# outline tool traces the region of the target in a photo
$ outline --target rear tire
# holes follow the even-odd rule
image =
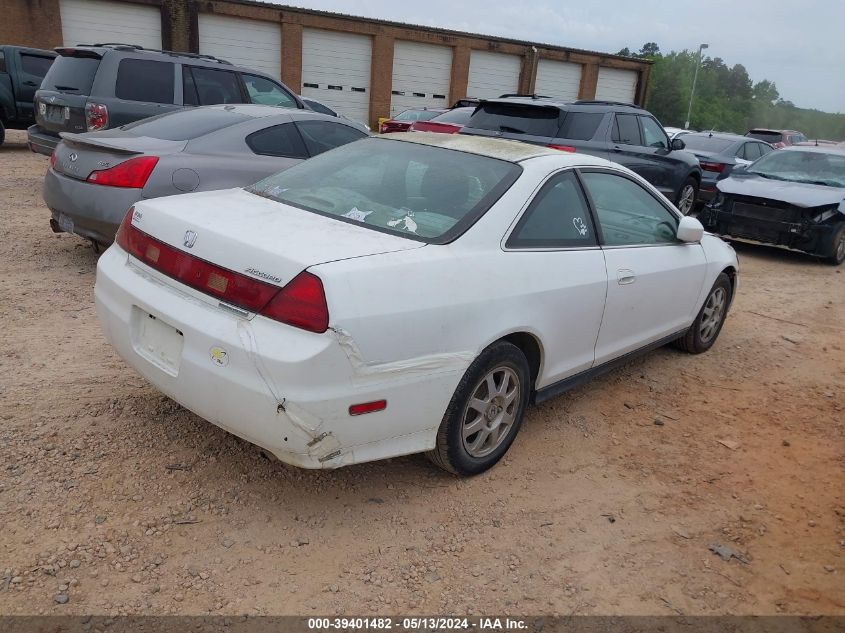
[[[466,476],[478,474],[492,467],[508,450],[520,428],[529,397],[530,388],[530,370],[525,356],[519,348],[508,342],[500,341],[486,348],[473,362],[462,377],[446,411],[437,434],[435,449],[427,453],[427,457],[440,468],[455,474]]]
[[[676,206],[683,215],[689,215],[695,208],[698,193],[699,185],[697,180],[690,176],[684,182],[679,191],[675,202]]]
[[[731,298],[732,289],[730,279],[727,274],[721,273],[717,278],[694,322],[682,337],[675,342],[676,347],[688,353],[695,354],[700,354],[710,349],[717,339],[725,320]]]
[[[829,249],[827,250],[830,254],[825,260],[826,263],[835,266],[841,265],[845,259],[845,222],[840,222],[835,226],[833,231]]]

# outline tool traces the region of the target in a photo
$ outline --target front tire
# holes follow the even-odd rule
[[[486,348],[467,369],[456,390],[444,415],[437,435],[435,448],[427,453],[427,457],[436,465],[452,473],[465,476],[478,474],[494,466],[508,450],[520,428],[529,397],[530,387],[530,370],[525,355],[511,343],[500,341]]]
[[[676,206],[683,215],[688,215],[694,210],[698,194],[699,183],[694,177],[688,177],[680,188],[676,201]]]
[[[836,266],[841,265],[845,259],[845,222],[841,222],[835,227],[833,232],[829,250],[830,254],[825,260],[828,264]]]
[[[721,273],[715,282],[694,322],[683,336],[676,341],[676,346],[683,351],[694,354],[700,354],[710,349],[716,341],[724,323],[731,297],[732,288],[730,280],[727,274]]]

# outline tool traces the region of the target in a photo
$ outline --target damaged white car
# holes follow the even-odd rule
[[[627,169],[601,159],[510,141],[467,136],[420,133],[364,139],[328,152],[247,188],[141,201],[128,212],[114,244],[98,261],[96,307],[105,333],[120,355],[164,393],[209,421],[268,450],[287,463],[310,468],[328,468],[424,451],[441,467],[462,475],[478,474],[496,463],[514,442],[527,406],[558,394],[640,353],[672,341],[693,354],[707,350],[718,337],[736,288],[737,261],[733,250],[690,217],[683,217],[657,190]]]

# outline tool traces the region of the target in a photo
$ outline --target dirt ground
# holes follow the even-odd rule
[[[530,412],[506,459],[487,474],[463,481],[447,476],[419,455],[325,472],[298,470],[262,456],[261,450],[212,426],[160,395],[112,352],[97,324],[92,294],[97,256],[78,237],[52,234],[40,192],[47,159],[28,152],[21,132],[0,149],[0,584],[1,614],[531,614],[845,614],[845,273],[806,256],[763,247],[737,246],[741,260],[741,290],[718,343],[709,353],[695,357],[665,348]],[[722,559],[707,548],[726,545],[741,558]]]

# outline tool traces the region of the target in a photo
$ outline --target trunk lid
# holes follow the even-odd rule
[[[94,171],[108,169],[141,154],[160,156],[181,151],[186,147],[188,141],[172,141],[136,135],[118,129],[101,132],[80,134],[60,133],[63,140],[56,148],[55,170],[70,177],[84,180]]]
[[[132,225],[139,230],[186,253],[232,271],[281,287],[307,268],[321,263],[423,247],[422,243],[351,224],[260,197],[241,189],[234,189],[145,200],[136,204]]]

